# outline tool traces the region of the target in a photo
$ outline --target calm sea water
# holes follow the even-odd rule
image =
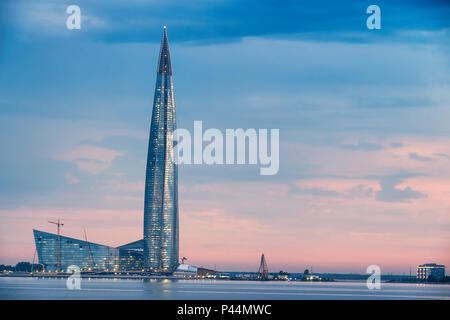
[[[82,279],[81,290],[67,290],[65,279],[10,278],[0,278],[0,299],[154,299],[290,299],[450,299],[450,285],[430,285],[382,283],[381,290],[368,290],[364,282],[335,282],[331,283],[309,282],[266,282],[244,281],[192,280],[144,280]]]

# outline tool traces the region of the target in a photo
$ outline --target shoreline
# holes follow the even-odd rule
[[[263,280],[241,279],[216,278],[198,277],[187,277],[164,275],[125,275],[103,274],[105,275],[97,274],[82,274],[79,276],[83,279],[94,279],[117,280],[210,280],[221,281],[238,282],[242,281],[261,282],[267,283],[268,282],[303,282],[310,283],[314,282],[321,283],[331,283],[335,282],[346,283],[366,282],[362,279],[349,280],[345,279],[334,279],[330,281],[294,280]],[[72,274],[35,274],[21,273],[19,274],[0,274],[0,278],[25,278],[48,279],[64,279],[69,278]],[[411,281],[389,280],[382,280],[381,283],[388,284],[405,284],[428,285],[450,285],[448,282],[423,282]]]

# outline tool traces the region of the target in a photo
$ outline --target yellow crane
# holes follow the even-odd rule
[[[85,227],[84,229],[84,234],[87,247],[88,251],[88,255],[90,267],[90,270],[93,270],[93,266],[91,254],[90,247],[87,236],[86,229]]]
[[[56,272],[59,272],[60,270],[60,227],[64,225],[63,222],[62,224],[58,218],[57,222],[52,221],[48,221],[49,223],[57,225],[57,261]]]

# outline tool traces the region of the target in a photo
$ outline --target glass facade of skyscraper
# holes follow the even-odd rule
[[[178,264],[179,237],[178,214],[177,166],[171,160],[173,153],[173,133],[176,128],[176,119],[174,89],[170,56],[166,28],[164,28],[159,57],[154,101],[151,122],[146,173],[144,213],[144,265],[146,269],[156,272],[172,272]]]

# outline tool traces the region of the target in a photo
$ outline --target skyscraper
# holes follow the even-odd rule
[[[173,152],[173,143],[172,136],[176,126],[176,119],[173,78],[166,27],[164,27],[159,57],[150,132],[146,172],[144,210],[144,267],[154,272],[167,272],[174,271],[178,264],[179,236],[178,203],[177,166],[170,160]]]

